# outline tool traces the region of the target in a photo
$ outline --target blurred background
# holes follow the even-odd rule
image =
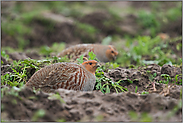
[[[159,65],[168,64],[176,64],[180,65],[182,62],[182,2],[107,2],[68,2],[64,1],[42,2],[36,2],[14,1],[6,2],[2,1],[1,6],[1,55],[9,54],[10,55],[15,52],[24,53],[29,57],[35,59],[40,59],[44,57],[51,57],[56,55],[64,49],[72,45],[83,43],[95,43],[110,44],[114,45],[119,52],[118,58],[115,62],[122,66],[135,65],[139,65],[155,63]]]

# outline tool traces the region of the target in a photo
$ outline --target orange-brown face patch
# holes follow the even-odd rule
[[[107,58],[111,61],[114,61],[115,60],[117,55],[118,55],[118,51],[113,47],[110,45],[109,44],[109,49],[106,50],[106,54]]]
[[[93,60],[89,60],[82,63],[82,64],[85,68],[86,69],[90,72],[95,75],[95,72],[97,68],[97,61]]]

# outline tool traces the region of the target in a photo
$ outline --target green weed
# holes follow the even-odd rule
[[[94,60],[99,61],[96,57],[96,56],[92,51],[88,53],[88,57],[89,55],[88,60]],[[84,62],[83,59],[84,56],[82,54],[78,59],[77,57],[77,61],[81,64]]]
[[[89,57],[88,61],[89,60],[95,60],[99,61],[96,57],[96,56],[92,51],[88,53]]]
[[[14,86],[12,88],[8,88],[8,87],[1,88],[1,97],[2,99],[4,95],[11,95],[15,97],[18,97],[21,101],[22,99],[19,95],[19,91],[20,91],[25,87],[21,86],[22,87],[18,88]]]
[[[84,55],[81,55],[78,59],[77,57],[77,61],[81,64],[83,63],[83,59]]]
[[[98,69],[97,67],[96,74],[96,84],[97,82],[96,87],[96,89],[101,91],[103,93],[110,93],[110,90],[113,89],[117,92],[116,93],[127,91],[128,91],[128,89],[123,87],[122,85],[121,87],[120,83],[123,81],[121,80],[117,81],[119,82],[114,82],[110,79],[104,76],[104,73],[102,68],[100,66]]]
[[[157,73],[151,74],[151,71],[147,71],[149,70],[146,71],[149,78],[150,82],[153,82],[155,77],[157,76]]]
[[[1,56],[5,58],[7,60],[9,60],[9,56],[4,50],[2,51],[1,49]]]
[[[104,116],[99,114],[100,115],[97,115],[95,119],[97,119],[94,121],[98,122],[103,120],[104,118]]]
[[[161,74],[161,78],[162,77],[166,80],[162,80],[158,82],[160,83],[167,84],[171,81],[171,77],[167,74]]]
[[[148,94],[149,94],[149,92],[143,91],[141,94],[141,95]]]
[[[135,90],[135,94],[136,92],[137,94],[138,86],[136,86]]]
[[[56,120],[56,122],[66,122],[66,120],[64,119],[60,119]]]
[[[77,28],[74,33],[75,33],[76,36],[81,38],[84,44],[85,43],[90,43],[88,42],[92,43],[96,42],[96,34],[99,33],[99,30],[93,26],[89,24],[77,22],[76,24],[76,28]]]
[[[19,73],[18,71],[13,68],[11,68],[15,74],[12,76],[15,76],[18,80],[19,83],[22,81],[26,82],[27,77],[26,79],[27,75],[26,74],[26,68],[29,68],[27,67],[26,66],[25,64],[24,67],[21,69],[23,69],[22,72]]]
[[[7,22],[2,22],[2,28],[3,32],[11,36],[19,36],[17,35],[23,36],[25,34],[29,34],[31,32],[31,28],[24,25],[24,23],[23,25],[21,21],[11,21]]]
[[[182,85],[182,79],[179,80],[179,77],[182,77],[182,74],[179,74],[175,76],[175,83],[179,85]]]
[[[9,73],[11,72],[4,74],[6,75],[2,75],[1,78],[1,85],[9,85],[13,87],[14,86],[22,87],[25,82],[26,78],[25,70],[24,68],[23,73],[20,73],[15,70],[15,69],[11,69],[16,73]]]
[[[31,120],[31,121],[35,122],[36,121],[40,118],[45,116],[46,112],[44,109],[39,109],[39,110],[35,112]]]
[[[98,32],[98,30],[94,27],[92,25],[80,23],[77,23],[77,27],[82,30],[87,32],[88,33],[94,34]]]
[[[151,115],[147,114],[149,113],[144,112],[141,114],[140,121],[141,122],[152,122],[153,118],[152,119]]]
[[[9,84],[9,81],[10,83],[13,78],[10,74],[12,73],[6,73],[5,75],[1,75],[1,85],[5,85]]]
[[[110,36],[108,36],[103,39],[101,44],[104,45],[109,45],[112,40],[112,37]]]
[[[144,112],[139,114],[133,111],[130,111],[129,114],[130,117],[133,122],[135,121],[136,122],[152,122],[153,119],[152,118],[148,113]]]
[[[55,42],[56,43],[53,43],[51,47],[45,45],[40,47],[38,50],[39,50],[40,54],[46,55],[47,57],[51,55],[49,54],[53,52],[56,53],[58,53],[65,49],[65,43],[61,42],[63,43],[59,43]]]
[[[172,8],[166,11],[168,12],[165,13],[165,17],[166,16],[168,20],[173,21],[178,20],[176,19],[181,18],[182,14],[182,5],[180,4],[178,4],[177,7]]]
[[[136,112],[132,111],[131,112],[130,110],[129,115],[132,121],[137,121],[138,119],[138,114]]]
[[[24,48],[30,43],[29,40],[26,40],[22,37],[17,37],[18,43],[18,50],[19,48],[22,52]]]
[[[133,81],[129,79],[127,79],[127,82],[132,83],[133,83]]]
[[[40,53],[45,55],[48,56],[49,56],[52,51],[53,53],[53,50],[48,46],[41,46],[40,49]]]
[[[29,96],[28,99],[32,100],[36,100],[39,99],[35,96]]]
[[[37,72],[37,70],[41,67],[38,67],[42,65],[41,61],[40,63],[39,60],[30,59],[26,59],[24,60],[18,61],[18,63],[15,62],[15,66],[20,66],[20,64],[22,64],[26,66],[28,68],[35,68]]]
[[[0,24],[2,25],[2,29],[3,33],[4,33],[11,36],[12,37],[18,42],[18,49],[19,47],[21,51],[28,43],[29,45],[29,41],[24,39],[23,36],[30,34],[32,29],[30,29],[32,28],[28,26],[24,24],[23,25],[23,21],[17,20],[6,20],[8,21],[4,21]]]
[[[50,61],[50,64],[62,62],[69,62],[69,58],[67,56],[61,57],[57,57],[55,56],[51,58],[46,59]]]
[[[118,65],[120,64],[115,63],[107,62],[104,66],[109,69],[114,69],[120,66]]]
[[[118,57],[117,58],[116,62],[122,66],[127,65],[133,64],[137,65],[154,64],[152,63],[157,64],[161,66],[165,64],[181,64],[182,58],[177,58],[179,59],[172,58],[172,54],[174,54],[174,52],[168,48],[168,42],[162,42],[159,36],[152,38],[149,36],[139,36],[133,39],[128,38],[125,45],[129,48],[128,51],[120,51],[120,53]],[[170,42],[177,41],[180,39],[178,38],[174,38],[176,39],[171,39]],[[180,43],[177,47],[180,47],[181,44]],[[177,48],[179,49],[181,48]],[[124,62],[121,62],[122,61]]]
[[[138,12],[138,18],[137,22],[146,29],[148,29],[149,28],[151,32],[152,37],[153,36],[157,35],[156,34],[160,29],[160,24],[156,16],[156,14],[141,10]]]
[[[60,103],[65,103],[65,102],[61,97],[59,93],[56,93],[51,95],[47,98],[49,99],[53,100],[51,99],[56,99],[60,101]]]
[[[55,56],[55,57],[50,58],[41,60],[28,59],[16,61],[14,60],[10,67],[10,69],[14,72],[9,72],[4,75],[1,76],[1,84],[4,85],[9,85],[13,87],[14,86],[19,87],[23,86],[26,82],[27,80],[27,76],[30,75],[29,71],[27,70],[34,69],[35,72],[39,70],[41,68],[47,65],[54,64],[52,63],[64,62],[69,61],[68,58],[65,57],[59,58]]]

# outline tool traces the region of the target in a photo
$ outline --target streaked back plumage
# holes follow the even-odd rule
[[[66,55],[68,56],[68,58],[73,60],[74,61],[82,55],[84,55],[84,57],[88,57],[88,52],[94,52],[94,54],[96,54],[97,59],[102,62],[107,62],[115,60],[117,55],[118,55],[118,51],[116,50],[114,46],[110,45],[93,44],[77,44],[79,45],[75,45],[67,48],[57,55],[57,57],[62,57]],[[110,52],[112,51],[113,53]]]
[[[94,87],[96,79],[94,73],[93,75],[93,70],[92,72],[87,70],[85,67],[89,67],[88,66],[88,64],[85,66],[84,67],[85,63],[84,61],[83,65],[79,65],[74,63],[69,63],[63,62],[65,63],[56,63],[45,67],[37,71],[30,79],[26,84],[26,87],[30,87],[31,88],[35,87],[35,89],[41,88],[42,91],[47,92],[52,92],[56,89],[60,88],[76,90],[87,91],[92,91]],[[89,61],[91,62],[95,64],[96,64],[96,61],[92,60],[94,61]],[[94,71],[96,71],[96,69],[94,66]],[[86,64],[88,62],[87,60]]]

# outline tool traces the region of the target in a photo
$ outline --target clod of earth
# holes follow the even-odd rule
[[[74,122],[79,121],[88,121],[92,122],[97,121],[108,121],[112,122],[117,121],[134,121],[133,118],[129,114],[133,111],[139,114],[145,113],[149,116],[151,116],[152,121],[175,121],[175,120],[180,122],[182,119],[182,108],[178,107],[169,119],[169,113],[179,104],[179,100],[173,98],[165,97],[156,93],[152,94],[139,95],[139,94],[131,92],[123,93],[115,94],[117,93],[109,94],[103,94],[100,92],[95,91],[91,92],[73,91],[75,90],[58,89],[57,92],[64,102],[60,102],[57,98],[49,98],[55,95],[53,94],[49,94],[41,92],[35,93],[31,90],[26,88],[18,92],[19,93],[18,97],[11,95],[7,95],[3,96],[2,101],[2,112],[1,119],[9,121],[16,119],[18,121],[33,121],[32,117],[36,115],[34,114],[41,109],[46,113],[42,117],[38,117],[36,121],[48,122],[49,121],[55,122],[61,119],[64,121]]]
[[[115,69],[110,69],[108,73],[104,74],[107,75],[105,76],[109,78],[114,82],[116,82],[120,80],[124,81],[120,83],[120,85],[128,89],[128,91],[133,92],[135,92],[137,86],[138,87],[137,92],[137,93],[141,93],[146,90],[147,91],[150,93],[159,93],[167,95],[171,95],[173,98],[180,98],[180,93],[179,86],[174,85],[170,84],[175,82],[175,76],[180,74],[181,75],[182,73],[181,69],[178,67],[173,66],[169,65],[163,65],[161,68],[159,65],[155,64],[151,64],[144,67],[140,67],[137,69],[128,69],[119,67]],[[172,77],[168,84],[169,84],[169,88],[167,89],[167,84],[159,83],[161,81],[165,80],[164,77],[160,76],[163,74],[170,75],[170,77]],[[182,76],[179,76],[177,79],[177,84],[182,82]],[[170,88],[175,88],[176,91],[174,94],[170,94],[174,91],[169,91],[167,94],[167,90],[171,90]],[[153,81],[156,87],[156,91],[152,91],[151,87],[153,86]],[[151,74],[152,76],[155,72],[156,74],[157,75],[151,78]],[[163,90],[164,88],[166,88],[166,94],[164,89],[164,92]],[[177,96],[173,96],[175,93],[177,93]],[[150,71],[150,73],[147,72]]]

